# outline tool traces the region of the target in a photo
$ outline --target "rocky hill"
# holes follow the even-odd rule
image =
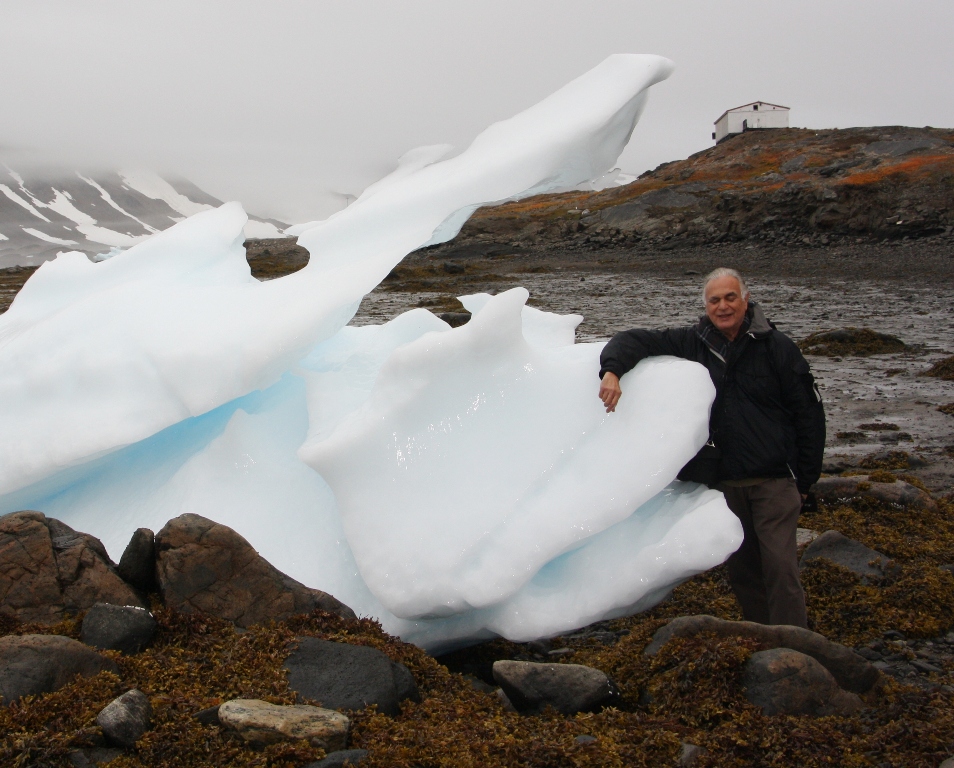
[[[866,241],[951,235],[954,224],[954,131],[945,128],[874,127],[829,130],[775,129],[743,133],[683,160],[665,163],[628,185],[597,192],[574,192],[541,196],[477,211],[453,242],[438,247],[444,256],[484,255],[522,247],[556,244],[586,248],[617,246],[671,249],[752,238],[774,244],[827,244],[848,239]]]

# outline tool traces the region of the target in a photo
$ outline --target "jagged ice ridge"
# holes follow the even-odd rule
[[[667,357],[645,361],[623,379],[626,395],[615,414],[606,415],[596,395],[599,344],[574,344],[578,316],[559,316],[527,307],[525,289],[462,298],[473,319],[455,330],[426,310],[412,310],[381,326],[348,327],[360,301],[410,250],[450,239],[478,206],[576,186],[608,171],[628,141],[652,85],[670,75],[672,62],[656,56],[616,55],[519,115],[491,126],[463,152],[446,160],[447,147],[423,148],[407,155],[397,170],[329,220],[298,227],[299,241],[312,255],[306,269],[267,283],[252,279],[242,248],[245,214],[236,202],[202,212],[100,264],[68,252],[38,269],[0,321],[0,513],[33,507],[100,537],[116,557],[136,526],[159,528],[170,517],[192,511],[237,529],[268,559],[301,582],[327,591],[411,642],[436,650],[498,635],[525,641],[650,607],[680,580],[723,561],[741,542],[741,528],[720,494],[673,478],[705,440],[713,388],[703,367]]]

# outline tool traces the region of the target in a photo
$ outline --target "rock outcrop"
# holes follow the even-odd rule
[[[311,637],[296,638],[297,646],[284,663],[288,676],[289,687],[300,696],[318,702],[325,708],[357,710],[375,704],[379,711],[392,716],[400,713],[400,702],[406,699],[419,700],[418,689],[411,673],[405,665],[394,662],[379,650],[368,647],[327,641]]]
[[[258,554],[246,540],[230,528],[194,514],[184,514],[168,522],[156,536],[156,568],[160,590],[167,606],[183,612],[201,612],[228,620],[242,627],[321,609],[346,618],[355,618],[354,612],[329,594],[305,586],[279,571]]]
[[[243,739],[253,745],[262,746],[283,741],[305,740],[314,746],[323,748],[327,753],[346,748],[350,725],[350,719],[340,713],[318,707],[303,705],[275,705],[259,700],[236,699],[225,703],[219,709],[218,716],[221,724],[234,731]]]
[[[141,599],[132,588],[121,579],[101,542],[93,536],[75,531],[65,524],[36,511],[23,511],[0,517],[0,611],[24,622],[53,623],[91,607],[97,602],[145,607]]]
[[[520,712],[529,714],[542,712],[545,707],[549,706],[566,715],[586,711],[594,711],[611,704],[619,698],[619,693],[615,685],[603,672],[587,666],[572,664],[551,664],[520,661],[501,660],[493,664],[493,676],[515,708]]]
[[[770,244],[829,244],[833,238],[895,239],[938,235],[950,237],[954,228],[954,195],[949,181],[954,171],[954,141],[949,131],[929,128],[874,127],[836,130],[782,129],[752,131],[737,135],[685,159],[663,164],[631,183],[593,192],[579,191],[538,196],[503,205],[479,209],[454,240],[429,250],[437,260],[493,256],[504,250],[544,244],[586,248],[650,246],[665,249],[754,238]]]
[[[765,715],[809,715],[813,716],[840,715],[846,716],[856,713],[863,705],[858,695],[841,689],[830,672],[812,657],[788,648],[775,648],[754,653],[743,667],[743,682],[747,699],[761,708]]]
[[[854,693],[865,693],[873,688],[880,678],[878,670],[856,652],[817,633],[798,627],[783,625],[766,625],[743,621],[729,621],[706,615],[696,615],[676,618],[656,631],[651,641],[644,650],[644,655],[653,656],[670,640],[677,637],[691,637],[704,633],[712,634],[718,637],[741,637],[757,639],[762,649],[788,648],[812,657],[830,672],[841,688]]]
[[[0,703],[9,704],[23,696],[52,692],[65,685],[78,675],[90,677],[105,671],[119,675],[119,669],[114,662],[75,640],[59,635],[9,635],[0,638]]]

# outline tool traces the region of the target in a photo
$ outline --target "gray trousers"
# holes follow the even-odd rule
[[[744,540],[741,546],[727,561],[730,584],[742,609],[744,620],[767,624],[807,627],[805,596],[800,582],[796,548],[796,530],[801,508],[801,498],[793,478],[768,479],[755,485],[739,487],[719,485],[717,489],[724,493],[729,508],[741,521],[744,532]]]

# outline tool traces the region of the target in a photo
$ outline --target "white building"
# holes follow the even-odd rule
[[[749,130],[769,128],[789,128],[789,116],[790,108],[761,101],[757,101],[727,110],[714,123],[716,129],[711,136],[718,143],[729,136]]]

